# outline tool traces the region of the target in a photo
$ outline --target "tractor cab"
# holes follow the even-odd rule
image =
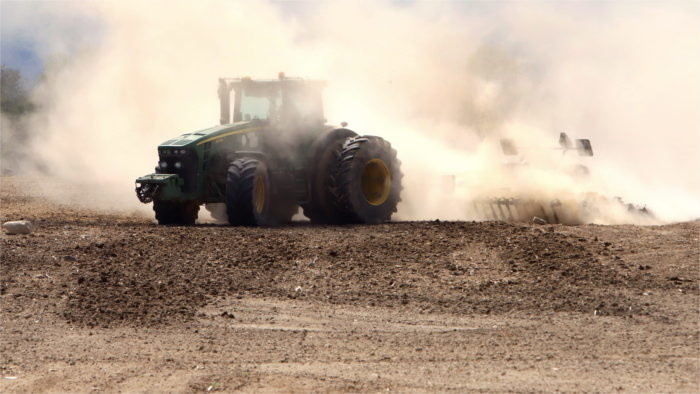
[[[325,124],[322,101],[322,90],[325,85],[323,81],[309,81],[298,78],[287,78],[281,72],[278,80],[253,80],[248,77],[232,79],[223,78],[219,80],[219,96],[221,111],[220,123],[221,125],[244,121],[259,121],[268,122],[274,126],[296,127],[303,126],[316,126]],[[234,95],[233,108],[231,108],[231,95]]]

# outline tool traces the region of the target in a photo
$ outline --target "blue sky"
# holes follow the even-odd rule
[[[0,5],[0,60],[4,66],[15,68],[21,71],[29,85],[36,81],[43,69],[43,61],[56,57],[69,56],[75,51],[90,45],[96,45],[100,39],[101,21],[80,6],[82,0],[53,0],[49,1],[33,0],[1,0]],[[313,11],[320,1],[310,1],[270,0],[283,14],[292,18],[302,18]],[[464,2],[471,9],[476,8],[482,12],[498,3],[482,2]],[[385,0],[396,7],[410,6],[414,0]],[[45,48],[46,42],[59,43],[59,47]],[[449,2],[444,4],[457,5]]]
[[[36,47],[36,40],[30,37],[22,37],[9,28],[14,22],[17,7],[26,7],[28,3],[12,2],[6,2],[4,1],[0,3],[0,58],[2,65],[21,70],[26,79],[33,80],[42,72],[42,62]]]
[[[42,72],[42,62],[36,50],[34,41],[30,40],[1,40],[2,44],[0,48],[0,56],[3,65],[13,68],[20,69],[25,76],[30,80],[35,78]]]
[[[80,48],[93,44],[99,41],[101,29],[99,20],[76,7],[76,2],[60,0],[52,1],[37,1],[3,0],[0,3],[0,60],[4,66],[19,69],[25,78],[25,82],[30,85],[35,82],[42,72],[45,59],[57,56],[69,56]]]
[[[50,1],[30,0],[1,0],[0,5],[0,60],[4,66],[19,69],[29,84],[37,80],[43,69],[43,59],[59,56],[70,56],[72,52],[87,46],[97,44],[100,39],[101,21],[85,9],[81,13],[80,0],[54,0]],[[312,9],[316,3],[312,1],[272,1],[284,14],[294,17],[301,17]],[[59,47],[46,48],[45,44],[50,41],[54,43],[60,43]]]
[[[0,60],[3,65],[21,70],[29,86],[36,81],[43,69],[43,63],[46,59],[70,57],[75,51],[94,45],[98,45],[102,35],[102,25],[100,20],[85,7],[80,6],[83,0],[0,0]],[[634,1],[613,3],[604,1],[563,1],[544,1],[562,8],[571,8],[582,15],[592,12],[601,16],[605,16],[605,10],[612,5],[635,8],[641,5],[669,5],[667,1]],[[431,3],[438,7],[447,7],[451,12],[489,14],[508,4],[519,3],[508,1],[480,1],[448,1]],[[268,0],[273,4],[286,16],[302,19],[314,10],[321,1],[305,0]],[[692,0],[677,0],[669,3],[694,11],[700,16],[700,6]],[[400,8],[414,4],[415,0],[384,0],[388,3]],[[529,0],[530,4],[543,2],[536,0]],[[52,47],[46,47],[50,41]],[[519,2],[526,5],[528,1]],[[697,6],[686,7],[693,4]]]

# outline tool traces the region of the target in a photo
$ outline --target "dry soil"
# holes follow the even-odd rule
[[[0,235],[0,392],[71,392],[314,391],[700,391],[699,295],[700,221],[658,226],[530,225],[495,222],[400,222],[374,226],[315,226],[302,222],[279,228],[247,228],[203,224],[191,227],[159,226],[143,215],[110,213],[53,202],[36,195],[36,179],[1,178],[0,220],[29,219],[37,226],[32,235]]]

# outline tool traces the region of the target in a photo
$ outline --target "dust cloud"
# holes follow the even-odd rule
[[[139,204],[133,192],[133,179],[154,170],[157,145],[175,135],[217,124],[216,77],[225,76],[275,77],[279,73],[330,81],[326,90],[326,116],[331,124],[347,121],[358,133],[385,136],[398,151],[403,165],[405,190],[397,219],[485,219],[473,207],[475,202],[495,196],[563,202],[574,210],[594,199],[604,202],[581,220],[599,223],[650,223],[649,219],[629,214],[613,197],[649,207],[662,222],[700,218],[700,6],[695,2],[566,3],[534,2],[459,3],[363,1],[290,3],[220,1],[78,2],[35,4],[40,8],[49,7],[56,17],[87,16],[101,28],[92,44],[61,58],[61,35],[42,37],[49,61],[45,80],[35,94],[43,109],[33,122],[39,137],[31,149],[53,178],[98,190],[100,195],[86,202],[97,208],[149,212],[150,207]],[[591,140],[595,157],[585,157],[555,149],[560,132]],[[520,147],[517,156],[502,155],[499,139],[510,138]],[[587,178],[572,173],[581,164],[590,169]],[[39,29],[27,23],[27,31]]]

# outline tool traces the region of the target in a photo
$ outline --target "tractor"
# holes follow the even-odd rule
[[[347,128],[344,121],[340,127],[327,125],[324,116],[322,94],[325,82],[286,77],[281,72],[278,79],[256,80],[248,78],[219,78],[220,125],[180,135],[158,145],[158,162],[154,173],[136,178],[136,195],[142,203],[152,203],[157,223],[164,225],[191,225],[195,223],[201,205],[224,203],[226,208],[224,220],[233,225],[258,226],[274,226],[289,223],[300,206],[312,223],[333,224],[364,223],[374,224],[389,221],[400,200],[402,174],[396,152],[387,141],[378,136],[360,135]]]

